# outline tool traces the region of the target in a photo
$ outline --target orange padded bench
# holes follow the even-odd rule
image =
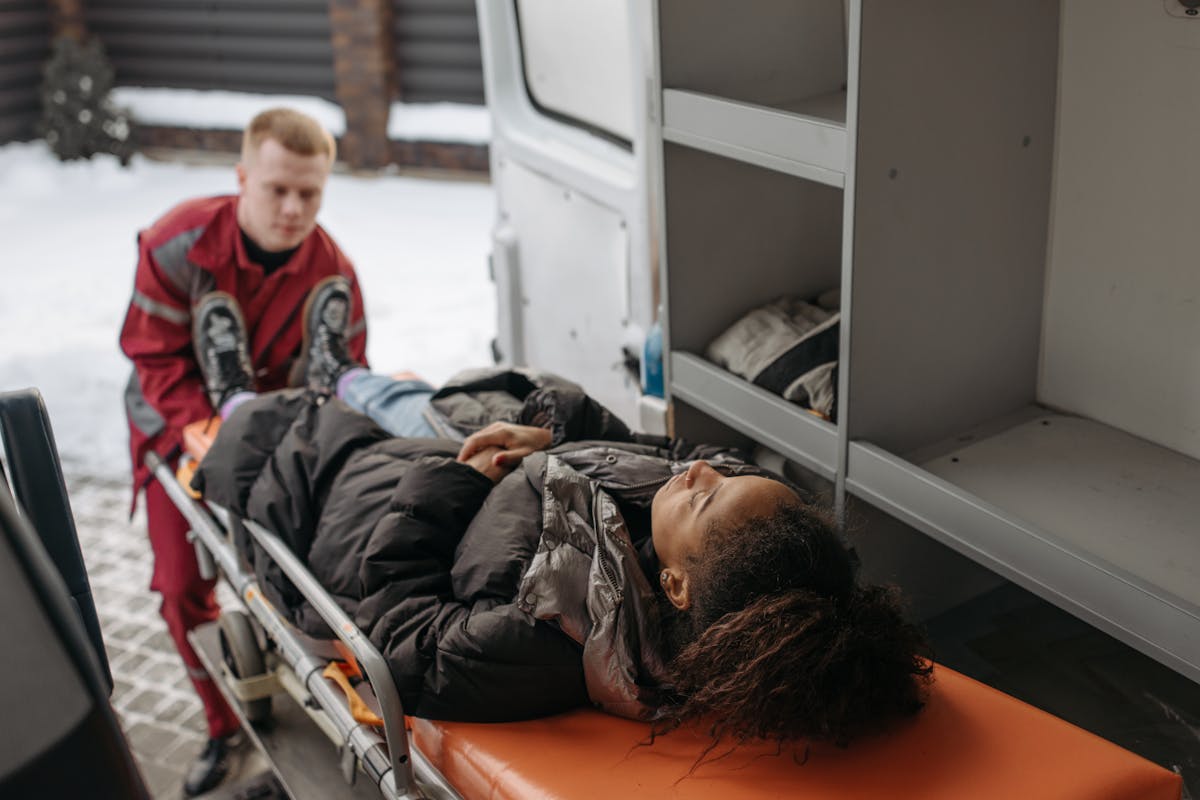
[[[687,774],[707,740],[680,730],[646,747],[635,746],[646,737],[647,726],[588,709],[523,723],[490,724],[411,721],[416,744],[466,800],[614,800],[659,800],[765,800],[770,797],[808,800],[1180,800],[1181,777],[1092,734],[942,666],[937,666],[928,704],[918,716],[884,736],[862,740],[845,749],[828,746],[813,747],[805,764],[788,749],[776,757],[774,745],[749,745]]]
[[[850,747],[814,746],[803,764],[790,748],[777,756],[775,746],[757,742],[689,772],[708,740],[684,729],[660,738],[650,747],[638,747],[648,733],[648,726],[587,709],[533,721],[499,724],[439,722],[409,719],[415,744],[466,800],[659,800],[764,800],[771,798],[815,800],[1181,800],[1182,777],[1094,735],[938,664],[927,704],[921,713],[886,735],[857,742]],[[200,459],[220,427],[215,420],[191,425],[184,434],[186,450]]]

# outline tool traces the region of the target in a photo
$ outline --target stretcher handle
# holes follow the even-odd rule
[[[419,774],[431,794],[440,800],[461,799],[458,793],[420,751],[410,748],[402,703],[396,683],[384,657],[330,596],[292,551],[278,536],[252,520],[243,519],[242,523],[258,543],[300,591],[349,650],[368,679],[379,704],[390,758],[394,793],[406,800],[427,800],[427,795],[416,781],[415,775]],[[210,503],[210,507],[228,525],[229,511]]]
[[[366,674],[380,704],[397,793],[402,796],[420,797],[413,777],[402,703],[393,677],[383,657],[294,554],[277,536],[251,520],[242,520],[245,527],[353,654]]]
[[[176,474],[158,454],[152,451],[144,456],[146,465],[190,526],[196,540],[205,545],[217,565],[230,581],[236,593],[242,595],[249,584],[253,583],[253,578],[244,573],[231,549],[220,546],[225,535],[219,529],[211,516],[187,491],[178,481]]]
[[[402,705],[396,685],[384,659],[379,652],[328,595],[303,564],[277,536],[251,520],[243,520],[245,527],[354,655],[365,672],[380,703],[395,796],[422,800],[426,797],[415,782]],[[242,572],[231,549],[222,547],[214,520],[200,503],[189,497],[171,469],[155,452],[146,455],[146,464],[201,540],[207,545],[223,572],[228,576],[242,576],[241,585],[233,587],[242,595],[253,579]],[[212,504],[207,505],[228,526],[229,512]]]

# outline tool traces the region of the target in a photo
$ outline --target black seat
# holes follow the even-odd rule
[[[86,797],[91,798],[149,798],[148,794],[109,701],[112,682],[48,418],[39,394],[33,390],[0,395],[0,427],[12,481],[0,480],[0,628],[6,637],[0,651],[0,706],[6,711],[0,723],[0,798]]]

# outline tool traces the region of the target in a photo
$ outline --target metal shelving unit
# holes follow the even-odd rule
[[[863,442],[851,443],[848,454],[847,490],[1194,680],[1200,681],[1200,608],[1197,601],[1195,550],[1184,541],[1200,518],[1200,500],[1184,484],[1200,470],[1193,461],[1166,483],[1141,485],[1136,466],[1130,468],[1100,453],[1116,439],[1126,440],[1106,453],[1138,451],[1158,464],[1154,471],[1188,459],[1086,420],[1058,416],[1051,428],[1077,428],[1063,437],[1056,434],[1044,446],[1058,457],[1045,460],[1028,457],[1028,437],[1041,435],[1043,418],[974,443],[920,465]],[[1137,512],[1164,500],[1161,516],[1138,516]],[[1079,430],[1092,446],[1075,446]]]
[[[718,155],[837,187],[844,187],[846,154],[845,113],[846,93],[841,91],[771,106],[757,105],[688,91],[667,89],[663,93],[663,139]]]
[[[1101,11],[1079,0],[964,7],[949,0],[764,2],[751,12],[660,0],[658,26],[662,107],[659,191],[669,396],[832,481],[837,503],[858,497],[1200,682],[1200,464],[1194,419],[1165,402],[1166,419],[1134,412],[1159,400],[1107,373],[1106,352],[1119,352],[1139,380],[1182,391],[1179,368],[1196,329],[1168,293],[1132,293],[1124,305],[1109,298],[1126,283],[1142,285],[1128,261],[1098,249],[1090,240],[1141,235],[1118,188],[1081,195],[1071,187],[1095,187],[1107,172],[1090,169],[1084,156],[1102,159],[1105,145],[1087,138],[1097,129],[1092,94],[1072,92],[1106,70],[1114,80],[1140,80],[1099,54],[1112,35],[1157,54],[1163,36],[1200,40],[1200,22],[1186,29],[1159,9],[1112,5]],[[780,294],[813,294],[841,280],[842,338],[837,425],[826,423],[695,355],[738,316]],[[1137,335],[1099,343],[1110,332],[1076,302],[1085,296],[1129,324],[1170,328],[1170,347],[1151,358]],[[1167,263],[1150,274],[1183,298],[1189,245],[1176,227],[1158,237]],[[1131,97],[1169,97],[1171,86],[1139,87]],[[699,41],[700,32],[729,28],[731,41]],[[840,49],[846,61],[841,89],[831,59]],[[1165,184],[1166,197],[1185,189],[1183,179]],[[1089,221],[1109,214],[1111,234]],[[1134,122],[1114,121],[1132,137],[1140,130]],[[1142,227],[1167,226],[1162,210]],[[695,53],[727,57],[706,67]],[[832,257],[840,263],[836,275],[823,266]],[[1072,141],[1067,159],[1055,139]],[[844,7],[844,42],[835,23]]]
[[[835,426],[769,392],[747,382],[693,354],[677,352],[671,354],[672,394],[721,422],[795,461],[830,481],[835,478],[837,470],[837,431]]]

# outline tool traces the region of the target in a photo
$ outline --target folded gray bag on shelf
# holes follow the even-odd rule
[[[833,290],[819,296],[814,303],[791,297],[783,297],[750,311],[709,344],[706,354],[708,359],[759,386],[832,419],[835,412],[836,373],[839,348],[839,291]]]

